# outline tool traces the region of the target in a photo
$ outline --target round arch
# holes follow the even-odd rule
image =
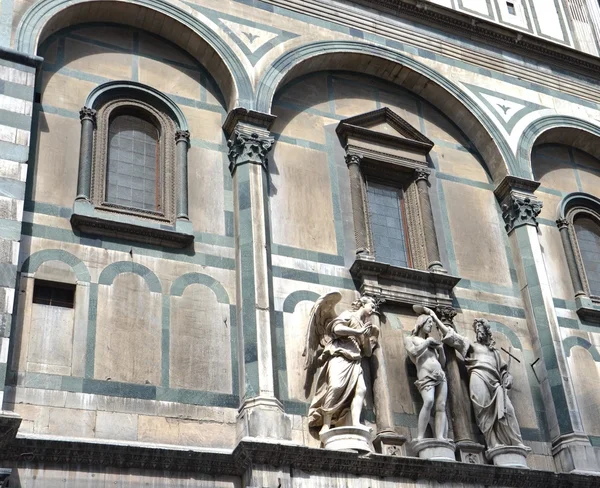
[[[521,176],[533,179],[533,173],[531,163],[531,156],[534,145],[546,143],[554,143],[567,145],[582,150],[600,160],[600,126],[575,117],[559,115],[552,115],[538,119],[530,124],[524,131],[519,142],[517,158],[518,171]]]
[[[514,155],[507,142],[488,115],[469,97],[457,86],[431,68],[403,54],[384,47],[355,41],[322,41],[304,45],[282,55],[267,69],[257,87],[256,111],[270,113],[272,102],[277,90],[297,77],[324,69],[357,72],[374,76],[399,85],[422,97],[447,115],[467,136],[475,146],[487,164],[494,180],[498,183],[506,176],[515,172],[516,164]]]
[[[40,44],[53,33],[74,23],[99,22],[109,22],[134,26],[160,36],[176,44],[195,58],[211,73],[224,95],[228,110],[238,106],[252,107],[253,99],[253,89],[246,70],[226,41],[191,13],[191,8],[178,0],[129,0],[125,2],[121,0],[42,0],[37,2],[28,9],[20,20],[16,33],[16,50],[35,56]]]
[[[87,107],[97,109],[106,99],[117,98],[125,94],[144,101],[153,100],[166,109],[177,124],[177,128],[181,130],[188,130],[188,124],[185,116],[177,104],[173,102],[170,98],[159,91],[151,87],[138,82],[128,81],[111,81],[98,86],[91,91],[86,100],[85,105]]]

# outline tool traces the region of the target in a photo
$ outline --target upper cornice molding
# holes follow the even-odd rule
[[[432,3],[421,0],[338,0],[347,3],[351,3],[406,19],[417,20],[421,22],[450,32],[457,35],[507,48],[513,52],[542,60],[550,65],[574,71],[587,76],[600,76],[600,58],[561,44],[544,39],[513,28],[507,27],[497,23]]]

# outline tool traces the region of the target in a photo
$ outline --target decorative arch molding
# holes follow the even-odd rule
[[[310,301],[315,302],[320,296],[318,293],[306,290],[299,290],[291,293],[286,297],[283,303],[283,313],[293,313],[298,303],[302,301]]]
[[[125,97],[142,101],[155,106],[157,105],[168,113],[176,124],[178,129],[182,131],[188,131],[187,119],[179,107],[171,98],[159,91],[147,85],[138,82],[126,81],[113,81],[102,84],[92,90],[89,94],[85,103],[85,107],[97,110],[106,100],[116,99]]]
[[[581,150],[595,157],[600,159],[600,126],[575,117],[562,115],[550,115],[538,119],[530,124],[524,131],[520,139],[518,146],[517,161],[519,176],[533,179],[533,173],[531,163],[531,156],[534,145],[544,143],[556,143],[568,145]]]
[[[162,293],[162,286],[160,281],[154,272],[142,264],[125,261],[121,261],[112,263],[104,268],[99,277],[98,284],[105,285],[111,285],[119,274],[128,273],[136,274],[143,278],[148,286],[151,292],[158,293]]]
[[[43,264],[50,261],[58,261],[67,264],[72,270],[78,281],[89,283],[91,279],[89,271],[86,265],[78,258],[72,254],[64,250],[58,249],[46,249],[34,253],[27,258],[23,263],[21,267],[21,272],[26,273],[35,273],[39,268]]]
[[[600,199],[592,195],[581,192],[575,192],[564,197],[561,201],[558,208],[558,219],[566,219],[570,209],[578,207],[589,208],[594,210],[600,214]]]
[[[282,55],[267,70],[257,86],[256,111],[270,113],[276,90],[290,81],[302,75],[322,70],[326,64],[328,70],[339,70],[364,73],[395,83],[419,95],[446,114],[472,141],[488,166],[494,180],[499,183],[505,176],[514,174],[517,167],[515,157],[508,143],[490,118],[477,103],[465,94],[459,87],[431,68],[399,52],[380,46],[354,41],[320,41],[301,46]],[[396,66],[389,70],[391,64]]]
[[[224,304],[230,305],[230,299],[228,294],[223,285],[211,276],[205,274],[195,272],[187,273],[177,278],[173,283],[170,290],[170,296],[182,296],[187,287],[193,284],[199,284],[207,287],[214,292],[218,302]]]
[[[596,362],[600,362],[600,353],[597,348],[585,339],[578,336],[569,336],[564,338],[562,342],[566,356],[569,357],[571,349],[576,346],[582,347],[588,351],[592,357]]]
[[[489,321],[490,326],[492,330],[502,334],[508,339],[513,347],[523,352],[523,348],[520,340],[515,332],[503,323],[493,321]]]
[[[253,92],[251,81],[242,63],[226,42],[218,34],[192,14],[193,10],[178,0],[130,0],[126,2],[119,0],[100,1],[96,0],[42,0],[35,3],[26,11],[19,23],[15,36],[17,51],[31,55],[35,55],[41,42],[51,34],[70,25],[74,18],[77,23],[84,23],[88,20],[96,22],[117,22],[143,29],[170,40],[194,57],[211,73],[225,97],[228,111],[237,106],[252,108]],[[121,13],[115,17],[115,8],[108,8],[109,2],[118,5]],[[143,15],[143,11],[151,11],[153,15]],[[128,19],[142,19],[139,23]],[[157,18],[162,18],[163,22],[157,22]]]

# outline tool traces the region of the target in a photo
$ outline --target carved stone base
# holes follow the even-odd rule
[[[373,441],[373,444],[376,452],[386,455],[395,456],[403,456],[407,455],[403,446],[406,441],[406,437],[391,430],[387,431],[383,431],[378,433]]]
[[[439,439],[424,439],[422,440],[413,440],[410,444],[410,448],[413,453],[420,458],[439,461],[455,461],[455,445],[452,441]]]
[[[330,450],[354,451],[361,452],[373,452],[372,436],[371,429],[364,426],[345,426],[333,428],[321,435],[320,439],[325,449]]]
[[[272,397],[256,397],[246,400],[240,408],[237,420],[237,437],[238,443],[241,439],[248,438],[254,438],[259,439],[263,438],[283,440],[291,440],[291,418],[284,413],[282,404],[276,399]]]
[[[456,447],[458,454],[458,460],[464,463],[475,464],[484,464],[485,462],[483,453],[485,449],[485,446],[476,442],[470,441],[456,441]]]
[[[501,445],[486,451],[486,456],[495,466],[511,467],[528,469],[526,460],[531,448],[524,446],[503,446]]]

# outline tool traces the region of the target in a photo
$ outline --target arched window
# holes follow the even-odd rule
[[[577,213],[573,219],[573,227],[575,232],[579,255],[581,260],[580,264],[585,276],[590,295],[596,297],[600,297],[600,221],[592,214],[583,211]]]
[[[185,247],[193,241],[193,229],[187,214],[187,153],[189,142],[189,134],[183,113],[169,98],[148,86],[130,82],[110,82],[100,86],[92,92],[80,114],[82,125],[78,188],[71,221],[74,227],[88,233],[124,238],[172,247]]]
[[[161,184],[162,178],[160,150],[160,131],[155,122],[148,121],[136,114],[130,114],[126,112],[113,117],[109,124],[107,174],[105,202],[143,210],[161,211]]]

